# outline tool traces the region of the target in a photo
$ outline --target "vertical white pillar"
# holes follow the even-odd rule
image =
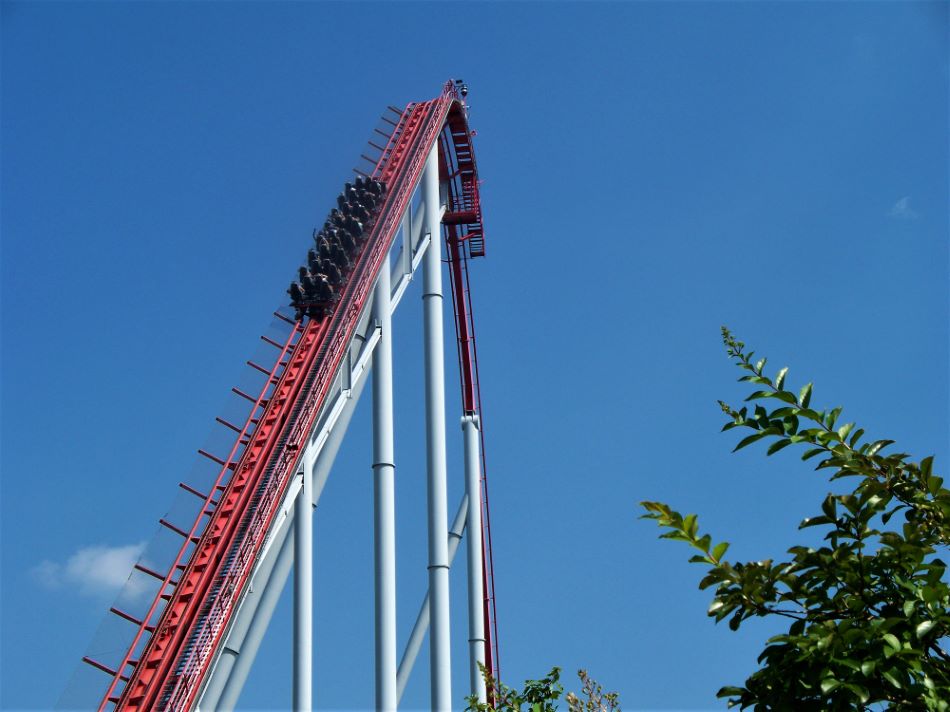
[[[303,459],[303,484],[296,500],[294,516],[294,625],[293,658],[293,711],[298,712],[309,712],[312,708],[312,579],[313,461],[306,450]]]
[[[462,416],[465,470],[465,483],[467,499],[467,527],[468,590],[469,624],[469,643],[471,694],[476,695],[480,702],[486,702],[486,686],[478,664],[485,665],[485,638],[483,613],[482,544],[480,480],[479,422],[476,414]]]
[[[377,712],[394,712],[397,706],[395,520],[394,481],[394,448],[393,419],[390,260],[387,256],[381,268],[374,295],[374,317],[380,327],[380,338],[373,353],[374,503],[375,623],[375,674],[376,708]]]
[[[429,588],[431,604],[430,657],[431,711],[436,712],[450,712],[452,704],[451,686],[448,537],[447,514],[443,330],[443,308],[441,250],[441,212],[438,167],[438,146],[434,145],[427,159],[423,179],[423,191],[425,230],[430,234],[430,242],[424,258],[423,296],[427,449],[427,479],[429,578]]]
[[[405,649],[397,671],[397,687],[398,699],[401,699],[430,623],[430,595],[427,591],[422,605],[413,628],[407,641]],[[452,526],[449,531],[448,546],[448,555],[450,566],[453,561],[464,531],[468,508],[467,501],[467,496],[463,496]]]

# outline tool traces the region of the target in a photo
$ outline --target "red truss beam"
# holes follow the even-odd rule
[[[440,169],[442,179],[448,186],[448,205],[443,221],[446,238],[458,349],[462,406],[466,414],[478,415],[480,441],[483,605],[484,632],[486,640],[485,665],[497,681],[500,676],[500,659],[498,646],[497,623],[484,427],[484,416],[479,388],[477,353],[468,271],[468,258],[483,256],[485,252],[478,176],[472,143],[472,135],[462,106],[453,106],[441,136]]]
[[[427,156],[446,123],[467,128],[458,93],[450,81],[437,99],[410,105],[400,114],[372,176],[386,182],[387,192],[370,238],[344,289],[340,303],[330,318],[297,322],[258,398],[253,400],[256,404],[205,505],[210,519],[201,532],[198,521],[188,536],[197,538],[190,555],[186,546],[163,580],[161,588],[125,656],[113,673],[113,679],[98,708],[130,710],[182,710],[191,708],[242,593],[300,459],[305,440],[323,406],[328,391],[340,367],[378,273],[421,176]],[[480,211],[477,200],[477,180],[472,172],[461,179],[463,206],[477,210],[480,236]],[[469,154],[458,159],[475,169]],[[474,241],[474,233],[469,225],[462,230]],[[179,570],[182,574],[174,584],[171,576]]]

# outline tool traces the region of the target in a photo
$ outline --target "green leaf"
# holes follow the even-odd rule
[[[861,672],[866,676],[871,676],[876,668],[877,662],[872,660],[870,661],[866,661],[861,664]]]
[[[778,390],[782,390],[786,375],[789,369],[788,367],[783,367],[778,373],[775,380],[775,386]]]
[[[787,439],[780,439],[772,444],[768,449],[766,455],[770,456],[791,444],[791,440]]]
[[[830,411],[826,417],[826,424],[829,429],[833,429],[838,417],[842,411],[842,407],[838,406]]]
[[[878,451],[887,446],[894,443],[894,440],[889,440],[885,439],[876,441],[871,445],[866,453],[868,457],[875,455]]]
[[[821,685],[820,685],[822,692],[827,694],[839,686],[841,683],[837,680],[833,678],[826,678],[821,681]]]
[[[867,703],[870,697],[868,690],[861,686],[854,683],[844,683],[844,686],[856,696],[862,704]]]
[[[860,439],[864,433],[864,429],[859,428],[852,436],[849,444],[853,448]]]
[[[807,408],[810,402],[813,384],[812,383],[808,383],[800,390],[798,402],[803,408]]]
[[[676,541],[680,541],[689,542],[690,540],[686,535],[679,531],[671,531],[660,535],[660,539],[668,539]]]
[[[706,576],[700,581],[699,588],[703,590],[714,584],[725,580],[729,576],[721,569],[723,568],[712,568]]]
[[[915,633],[916,631],[916,637],[919,639],[923,638],[937,623],[933,620],[925,620],[916,626]]]
[[[793,415],[782,417],[782,425],[783,433],[788,436],[797,436],[796,442],[804,440],[804,437],[798,435],[799,419]]]
[[[717,698],[730,697],[734,697],[741,696],[745,692],[744,688],[739,687],[735,686],[725,686],[720,689],[716,694]]]
[[[906,508],[906,505],[901,504],[886,512],[882,516],[882,523],[887,524],[888,522],[896,512]]]
[[[853,428],[855,424],[853,422],[840,427],[837,432],[839,437],[844,442],[848,436]]]
[[[902,685],[892,671],[886,671],[882,673],[882,677],[892,684],[895,688],[902,689]]]
[[[884,641],[896,652],[901,650],[901,644],[898,638],[894,635],[890,633],[885,633],[883,637]]]
[[[749,436],[748,436],[739,442],[734,449],[733,452],[735,452],[751,444],[764,437],[765,437],[766,433],[761,431]]]
[[[804,461],[809,459],[815,456],[827,451],[823,448],[815,448],[807,451],[802,455],[801,459]]]
[[[786,391],[776,391],[769,394],[773,397],[793,405],[798,404],[793,394]]]
[[[782,407],[775,410],[771,415],[772,418],[784,418],[788,416],[797,416],[800,411],[799,407]]]
[[[712,558],[718,561],[720,561],[730,546],[728,542],[721,542],[714,547],[712,554]]]

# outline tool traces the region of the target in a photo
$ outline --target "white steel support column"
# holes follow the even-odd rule
[[[298,712],[309,712],[312,708],[312,623],[313,597],[312,585],[313,539],[313,463],[306,450],[303,459],[303,482],[294,507],[294,628],[293,647],[293,711]]]
[[[472,414],[462,417],[462,425],[464,441],[465,479],[465,486],[467,498],[467,535],[469,631],[469,642],[471,694],[476,695],[479,702],[486,702],[486,685],[478,665],[485,665],[485,637],[483,611],[483,580],[480,480],[479,422],[477,415]]]
[[[430,595],[427,591],[406,645],[397,673],[397,684],[398,698],[401,699],[430,623]],[[463,534],[468,509],[467,496],[463,495],[462,501],[449,531],[447,545],[450,566],[453,562]]]
[[[373,353],[373,361],[374,495],[375,630],[375,679],[376,711],[381,712],[393,712],[397,709],[396,624],[396,598],[394,465],[392,343],[391,332],[391,295],[390,260],[387,255],[380,271],[374,293],[374,317],[380,329],[380,337]]]
[[[423,283],[425,375],[427,445],[428,562],[429,588],[431,603],[430,660],[431,706],[432,712],[450,712],[452,705],[450,647],[449,582],[445,422],[442,268],[441,261],[441,212],[438,167],[438,147],[436,143],[428,156],[422,182],[423,192],[425,228],[431,239],[424,257],[424,276]]]

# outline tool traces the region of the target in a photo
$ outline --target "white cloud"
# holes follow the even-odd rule
[[[126,582],[132,570],[145,548],[145,542],[117,547],[95,546],[81,548],[69,557],[65,563],[59,563],[47,560],[41,562],[32,569],[31,574],[37,582],[47,588],[56,589],[68,586],[75,587],[82,595],[97,596],[117,593]]]
[[[916,211],[911,208],[909,204],[910,200],[910,196],[905,196],[896,202],[892,207],[888,213],[888,216],[900,219],[915,219],[920,216]]]

